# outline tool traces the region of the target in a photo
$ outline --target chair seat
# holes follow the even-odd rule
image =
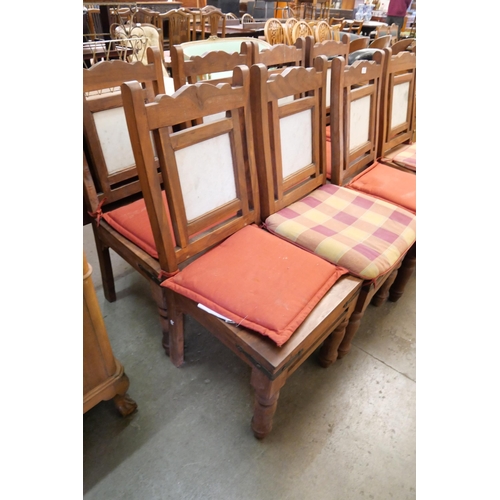
[[[300,201],[294,203],[267,218],[265,223],[268,230],[314,253],[335,264],[346,268],[354,275],[363,279],[372,280],[384,274],[394,267],[416,240],[416,218],[414,214],[395,205],[347,188],[329,184],[322,186]]]
[[[251,224],[245,227],[194,261],[173,277],[163,282],[162,285],[206,307],[234,323],[250,329],[270,338],[279,346],[283,345],[332,286],[347,270],[329,263]]]
[[[416,176],[412,173],[403,171],[396,168],[376,162],[362,172],[348,183],[345,187],[371,195],[379,199],[384,200],[397,205],[416,214]]]
[[[393,151],[389,154],[382,158],[381,162],[387,161],[411,170],[416,171],[416,142],[410,145],[402,145],[398,147]]]
[[[102,217],[111,227],[131,241],[154,258],[158,260],[158,254],[154,240],[153,234],[147,211],[144,200],[140,199],[132,203],[106,213]],[[167,202],[164,191],[162,192],[163,200],[165,206],[168,214]]]

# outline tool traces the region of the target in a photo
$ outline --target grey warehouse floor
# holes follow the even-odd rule
[[[320,368],[313,355],[296,371],[281,391],[272,431],[262,442],[255,439],[250,427],[253,397],[250,385],[250,369],[202,327],[188,317],[186,324],[186,364],[176,369],[163,351],[157,311],[147,281],[114,253],[113,260],[117,293],[117,302],[109,303],[104,299],[92,231],[90,225],[84,227],[84,251],[93,269],[92,277],[115,357],[123,364],[130,381],[129,396],[137,402],[139,411],[123,419],[117,412],[112,401],[102,402],[83,415],[83,473],[84,499],[107,500],[205,499],[228,500],[315,500],[388,499],[403,500],[416,498],[416,296],[414,275],[398,303],[389,302],[378,308],[369,306],[348,356],[326,369]]]

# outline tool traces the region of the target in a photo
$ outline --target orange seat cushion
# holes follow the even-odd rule
[[[119,233],[131,241],[154,258],[158,260],[158,255],[150,222],[144,200],[140,199],[135,202],[103,214],[102,218]],[[162,191],[163,202],[168,216],[169,213],[165,193]]]
[[[355,177],[345,187],[371,195],[377,198],[394,204],[410,211],[416,214],[416,175],[376,162],[375,163]]]
[[[215,248],[204,254],[173,277],[164,281],[162,285],[212,310],[237,324],[255,331],[270,338],[279,346],[284,344],[326,293],[341,276],[347,273],[346,269],[335,265],[255,226],[247,226],[231,236]]]

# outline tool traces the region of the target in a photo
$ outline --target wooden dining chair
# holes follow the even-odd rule
[[[413,173],[389,166],[378,161],[377,151],[380,123],[380,103],[383,90],[383,80],[386,69],[385,51],[377,51],[371,61],[357,61],[348,67],[342,57],[332,61],[332,102],[331,123],[327,133],[327,171],[331,172],[330,178],[332,183],[373,197],[400,207],[416,215],[416,177]],[[403,294],[406,284],[414,271],[416,263],[416,242],[410,248],[402,261],[395,281],[388,291],[390,301],[397,301]],[[345,340],[343,349],[349,349]]]
[[[305,43],[305,67],[313,67],[315,59],[319,56],[326,56],[329,61],[334,57],[343,57],[347,59],[349,48],[349,38],[345,39],[346,43],[329,40],[317,43],[310,35],[304,39]],[[330,124],[330,99],[331,77],[331,68],[328,64],[326,71],[325,113],[326,120],[326,124]],[[297,45],[301,47],[300,38]]]
[[[337,41],[337,42],[341,41],[342,25],[340,24],[333,24],[335,25],[330,25],[331,37],[331,39]]]
[[[265,41],[272,45],[281,44],[285,43],[285,31],[283,25],[279,19],[275,18],[270,18],[265,21],[264,31]]]
[[[110,254],[110,249],[115,252],[138,272],[149,281],[158,308],[165,352],[169,353],[168,338],[168,326],[165,290],[159,286],[161,281],[161,268],[147,217],[124,113],[120,85],[125,81],[139,81],[143,89],[143,99],[153,101],[156,95],[165,92],[161,53],[157,47],[150,47],[148,51],[148,64],[138,61],[131,63],[122,60],[102,61],[88,69],[83,69],[83,133],[84,139],[83,188],[85,205],[92,218],[92,225],[101,274],[104,296],[108,302],[116,301],[116,293]],[[124,221],[135,228],[131,231],[125,227]]]
[[[314,38],[315,42],[320,43],[327,40],[331,40],[332,36],[330,26],[325,20],[320,20],[313,28]]]
[[[244,24],[249,22],[253,22],[255,21],[254,17],[250,14],[248,13],[244,13],[241,18],[241,23]]]
[[[390,34],[389,30],[389,26],[385,25],[380,25],[382,26],[376,26],[375,30],[372,33],[374,34],[373,38],[376,39],[380,38],[381,37],[386,36]]]
[[[294,26],[300,21],[294,17],[290,17],[284,23],[285,43],[289,45],[293,45],[295,43],[291,40],[293,39],[292,35]]]
[[[255,64],[262,64],[268,68],[270,74],[276,74],[281,72],[286,68],[292,66],[300,66],[305,64],[306,51],[305,48],[305,40],[299,39],[295,45],[280,44],[274,45],[260,52],[258,44],[248,44],[242,45],[241,52],[245,53],[251,50],[252,54],[250,59],[251,63],[249,66]]]
[[[347,22],[344,24],[343,31],[344,31],[355,34],[360,35],[362,31],[364,21],[359,21],[355,20],[353,21]]]
[[[146,7],[140,7],[136,6],[131,9],[131,22],[134,24],[140,24],[144,23],[148,24],[157,25],[157,19],[159,12]]]
[[[267,230],[335,264],[347,268],[351,274],[364,279],[362,289],[339,350],[339,357],[348,353],[351,341],[370,302],[380,305],[387,299],[389,289],[396,277],[397,271],[416,238],[416,219],[414,214],[397,206],[345,187],[326,183],[326,128],[324,122],[324,95],[327,60],[325,56],[318,56],[314,68],[293,67],[267,79],[267,69],[262,65],[253,65],[251,69],[252,103],[255,116],[254,135],[262,219]],[[281,106],[277,103],[286,96],[294,96],[292,100]],[[343,61],[343,58],[333,58],[331,62]]]
[[[167,39],[168,43],[168,48],[166,53],[164,53],[165,59],[169,64],[167,66],[171,66],[170,48],[175,45],[191,41],[192,37],[192,32],[193,16],[187,11],[173,9],[163,14],[160,14],[159,18],[162,23],[168,22],[168,35]]]
[[[202,81],[208,82],[212,84],[224,83],[228,83],[232,81],[232,73],[235,66],[242,65],[252,65],[253,49],[255,47],[258,53],[258,45],[250,40],[241,43],[239,52],[228,52],[216,49],[199,56],[185,57],[184,50],[182,44],[173,46],[171,51],[172,63],[172,73],[176,90],[187,84],[192,84]]]
[[[299,20],[293,28],[292,33],[292,41],[294,45],[299,38],[304,38],[311,35],[314,39],[314,33],[312,28],[307,22],[303,20]]]
[[[344,33],[342,37],[343,43],[348,43],[349,47],[349,53],[352,53],[356,51],[368,48],[370,41],[369,37],[358,37],[354,39],[351,39],[348,34]]]
[[[95,40],[97,38],[103,38],[103,32],[101,20],[100,15],[100,7],[88,7],[86,11],[86,16],[88,28],[89,33],[87,38],[91,40]]]
[[[248,67],[236,66],[231,84],[208,85],[203,83],[186,86],[171,96],[158,96],[154,103],[144,103],[140,86],[134,82],[125,82],[122,87],[125,109],[139,177],[144,188],[144,197],[163,274],[168,277],[161,285],[167,293],[171,353],[174,346],[181,362],[184,343],[184,317],[189,315],[225,345],[251,369],[250,383],[254,390],[254,407],[251,427],[256,438],[263,439],[271,430],[280,390],[288,379],[319,347],[319,363],[326,367],[336,358],[338,345],[343,339],[345,328],[358,297],[360,280],[346,275],[345,271],[259,228],[260,211],[252,132]],[[204,117],[220,113],[224,118],[205,124]],[[202,124],[178,131],[178,125],[190,121]],[[161,165],[161,179],[157,175],[155,155]],[[167,206],[162,201],[162,183],[165,190]]]
[[[391,46],[391,55],[396,55],[400,52],[404,51],[415,52],[416,50],[416,39],[412,38],[405,38],[407,39],[402,39],[398,41]]]
[[[369,43],[368,48],[375,49],[383,49],[388,47],[391,46],[392,38],[389,34],[385,36],[379,37]]]
[[[380,131],[377,153],[383,162],[416,171],[416,142],[413,141],[416,128],[416,53],[401,50],[397,55],[392,55],[392,49],[386,49],[386,69],[384,75],[383,90],[381,102]]]
[[[339,24],[341,25],[340,30],[342,30],[344,26],[345,22],[345,17],[338,17],[340,18],[335,17],[331,17],[329,20],[329,23],[331,26]]]
[[[130,24],[132,17],[133,11],[128,7],[120,7],[122,8],[116,7],[110,7],[110,24],[125,25]]]
[[[202,8],[200,18],[200,23],[201,31],[200,38],[203,40],[209,37],[215,37],[224,38],[226,35],[226,15],[218,10],[214,10],[206,12],[205,13]]]

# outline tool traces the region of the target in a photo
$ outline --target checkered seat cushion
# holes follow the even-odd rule
[[[388,161],[403,167],[416,171],[416,142],[410,145],[406,145],[399,147],[390,154],[383,158],[382,161]]]
[[[407,251],[416,240],[416,216],[408,211],[389,203],[344,187],[328,184],[319,188],[303,199],[292,204],[267,218],[265,223],[268,230],[316,254],[333,263],[346,268],[354,275],[369,280],[373,280],[389,271]]]

